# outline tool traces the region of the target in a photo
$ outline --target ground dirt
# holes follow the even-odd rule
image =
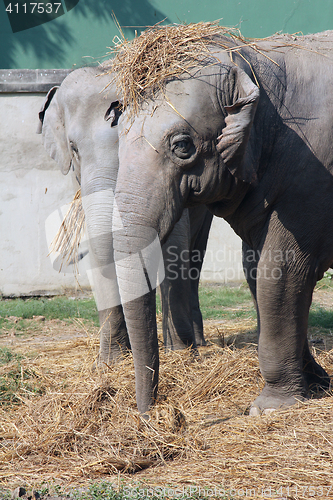
[[[199,349],[199,358],[188,352],[161,353],[160,397],[148,423],[142,420],[135,409],[134,375],[131,357],[116,367],[105,367],[102,371],[94,365],[98,351],[98,328],[78,318],[70,321],[50,320],[38,317],[27,321],[27,327],[20,333],[15,328],[16,318],[10,318],[0,337],[0,345],[23,355],[22,374],[32,372],[41,389],[41,396],[19,393],[23,404],[2,410],[0,430],[0,484],[13,489],[18,486],[35,489],[43,482],[60,485],[65,488],[86,487],[90,480],[106,480],[112,482],[116,489],[129,488],[133,498],[135,488],[178,488],[184,497],[195,494],[217,499],[216,488],[221,488],[239,498],[273,498],[281,498],[308,499],[311,486],[317,498],[333,499],[333,397],[331,393],[289,409],[262,417],[247,417],[249,404],[259,393],[263,385],[258,366],[256,351],[257,338],[255,321],[251,317],[240,320],[205,320],[205,333],[209,346]],[[333,323],[332,330],[310,327],[309,337],[314,353],[332,377],[333,373]],[[317,289],[313,302],[328,309],[333,309],[333,289]],[[169,492],[169,498],[178,498],[175,493]],[[246,303],[241,307],[250,308],[252,304]]]

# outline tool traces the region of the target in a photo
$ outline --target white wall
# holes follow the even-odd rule
[[[209,237],[208,243],[201,275],[201,281],[206,282],[218,282],[222,283],[241,282],[245,280],[242,265],[241,240],[235,233],[224,219],[214,217]]]
[[[69,274],[59,273],[53,269],[48,253],[45,229],[45,222],[48,216],[73,199],[74,190],[70,176],[63,176],[58,169],[57,165],[46,153],[41,143],[41,136],[36,134],[38,122],[38,113],[44,101],[45,93],[7,93],[1,93],[1,81],[0,84],[0,229],[1,233],[0,246],[0,293],[5,296],[18,295],[32,295],[62,293],[75,290],[76,282],[73,276]],[[244,279],[241,269],[240,241],[225,221],[218,219],[214,219],[202,273],[202,281],[216,281],[221,282],[240,281]],[[88,265],[86,256],[81,263],[79,281],[82,288],[90,287],[84,268]]]
[[[0,291],[4,296],[15,295],[26,295],[52,293],[62,293],[66,290],[75,288],[74,276],[60,274],[53,269],[48,253],[45,232],[45,219],[59,207],[71,201],[74,190],[70,177],[61,175],[55,162],[49,158],[41,143],[41,136],[36,134],[39,110],[44,100],[45,94],[0,94],[0,229],[1,233],[0,246]],[[84,287],[90,286],[86,276],[80,276],[80,283]]]

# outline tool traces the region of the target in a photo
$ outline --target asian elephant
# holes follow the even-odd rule
[[[152,233],[156,232],[163,244],[186,207],[206,205],[214,215],[225,218],[244,242],[244,269],[257,305],[259,338],[258,343],[259,363],[265,386],[250,408],[251,416],[289,405],[308,398],[311,385],[328,390],[330,382],[328,374],[315,361],[310,352],[307,339],[308,314],[315,284],[333,263],[333,100],[330,93],[333,86],[333,32],[296,37],[280,35],[250,43],[241,42],[223,35],[211,39],[210,56],[206,54],[180,75],[167,78],[161,91],[156,89],[139,102],[138,112],[133,116],[134,104],[128,103],[119,122],[119,170],[115,197],[124,230],[113,229],[116,267],[121,296],[125,295],[125,290],[133,269],[125,257],[138,247],[148,245]],[[155,325],[152,333],[154,294],[153,289],[139,299],[124,304],[124,313],[134,356],[138,410],[144,413],[150,408],[156,397],[159,365]],[[134,209],[129,213],[126,209],[129,203]],[[221,48],[221,42],[231,50]],[[169,36],[173,27],[167,27]]]
[[[113,85],[102,91],[111,81],[110,75],[104,74],[102,68],[86,68],[77,69],[68,75],[59,88],[51,89],[39,114],[40,122],[39,133],[42,133],[43,144],[50,155],[59,165],[64,175],[72,168],[80,186],[89,240],[89,250],[96,300],[101,328],[99,361],[108,364],[130,347],[125,320],[119,298],[118,287],[114,272],[112,237],[113,198],[118,170],[118,130],[116,113],[109,122],[104,119],[106,102],[117,100],[117,95]],[[173,230],[168,245],[162,248],[165,260],[166,278],[161,285],[161,293],[164,343],[167,348],[176,349],[188,346],[205,345],[202,318],[199,307],[198,294],[199,276],[212,218],[207,209],[199,207],[199,209],[186,210]],[[195,279],[183,279],[178,267],[185,266],[188,274],[190,262],[183,262],[182,251],[191,253],[194,249],[201,254],[200,270]],[[168,266],[169,253],[172,253],[172,267]]]

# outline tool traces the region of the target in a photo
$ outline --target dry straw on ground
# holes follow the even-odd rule
[[[227,345],[230,340],[254,327],[254,320],[220,325],[218,331],[212,323],[205,335],[216,343],[200,350],[200,356],[195,356],[189,351],[161,353],[161,368],[159,398],[148,422],[142,419],[136,410],[133,363],[130,356],[113,367],[105,367],[105,373],[92,369],[98,348],[97,329],[85,336],[83,323],[77,323],[75,331],[81,331],[81,338],[59,342],[45,342],[33,346],[34,355],[22,362],[22,369],[34,373],[36,386],[44,392],[40,396],[22,390],[19,394],[23,403],[17,407],[1,410],[0,443],[0,479],[3,484],[18,485],[26,482],[32,486],[38,482],[55,480],[67,485],[90,479],[104,478],[116,482],[117,474],[129,481],[146,479],[151,484],[222,485],[226,488],[297,487],[312,485],[317,488],[333,484],[333,395],[301,404],[298,408],[293,408],[262,417],[252,418],[246,415],[249,406],[262,387],[255,345]],[[320,353],[319,360],[332,375],[333,372],[333,351]],[[27,345],[17,344],[17,351],[27,352]],[[219,346],[223,333],[225,347]],[[64,329],[63,323],[58,323],[59,332]]]

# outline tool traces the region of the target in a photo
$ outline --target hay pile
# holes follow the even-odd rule
[[[158,91],[162,90],[166,82],[170,79],[185,73],[195,66],[207,63],[207,57],[214,62],[214,58],[209,50],[213,45],[228,51],[231,55],[233,51],[239,51],[242,46],[247,45],[257,49],[255,41],[246,40],[237,29],[219,26],[218,21],[212,23],[204,22],[166,26],[158,25],[147,28],[141,35],[130,41],[124,39],[116,41],[111,53],[114,57],[109,73],[115,73],[114,80],[125,107],[130,106],[130,113],[133,117],[137,114],[139,105],[142,100]],[[220,37],[225,34],[227,38]],[[110,66],[110,61],[106,64]]]
[[[23,404],[16,407],[0,410],[0,476],[2,484],[19,485],[55,480],[63,484],[77,484],[87,479],[106,478],[115,482],[118,474],[130,481],[134,472],[136,481],[147,479],[149,484],[198,485],[222,486],[226,488],[281,487],[321,486],[333,484],[333,396],[315,399],[300,406],[258,418],[251,418],[246,415],[249,405],[259,392],[263,384],[259,371],[256,348],[252,345],[240,348],[234,344],[227,346],[228,340],[254,326],[253,320],[220,326],[218,334],[225,339],[225,348],[215,343],[200,350],[200,357],[196,358],[188,351],[164,353],[161,349],[161,367],[159,401],[152,410],[150,421],[143,420],[136,410],[133,363],[130,356],[103,373],[92,369],[98,348],[98,331],[76,340],[68,340],[34,348],[35,356],[22,362],[23,372],[28,369],[35,374],[36,384],[44,394],[38,396],[23,390],[19,395]],[[319,359],[329,373],[333,374],[333,350],[320,354]],[[212,325],[206,336],[217,342],[217,329]],[[309,498],[300,493],[298,498]],[[28,347],[21,347],[23,353]]]
[[[61,272],[63,266],[72,263],[74,264],[74,271],[77,272],[78,259],[79,253],[79,245],[85,231],[85,216],[82,203],[81,192],[80,188],[76,193],[53,241],[52,242],[50,252],[60,252],[61,262],[59,272]]]

